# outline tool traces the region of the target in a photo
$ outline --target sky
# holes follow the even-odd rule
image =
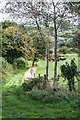
[[[2,13],[1,9],[4,8],[5,5],[7,1],[10,1],[8,0],[0,0],[0,22],[5,20],[8,19],[9,15],[10,14],[4,13]],[[63,1],[68,2],[72,1],[73,2],[80,2],[80,0],[56,0],[52,0],[55,1],[55,3],[59,1],[59,2]],[[10,0],[13,1],[18,1],[16,2],[24,1],[25,2],[27,0]],[[50,1],[48,2],[53,1],[51,0],[46,0],[44,1]],[[34,1],[35,1],[36,0],[34,0]],[[37,0],[37,1],[38,1],[39,0]]]
[[[5,20],[8,19],[9,16],[9,14],[6,13],[2,13],[1,9],[3,9],[7,1],[9,1],[9,0],[0,0],[0,22]],[[17,1],[17,2],[24,1],[25,2],[26,0],[11,0],[11,1]],[[57,1],[62,1],[62,0],[54,0],[56,4]],[[45,0],[45,1],[50,1],[50,0]],[[27,1],[28,1],[28,0]],[[38,0],[37,0],[38,1]]]
[[[0,21],[3,21],[5,17],[6,20],[7,14],[6,13],[2,13],[1,9],[4,8],[5,4],[7,0],[0,0]]]

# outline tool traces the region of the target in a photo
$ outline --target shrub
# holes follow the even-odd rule
[[[68,94],[64,92],[66,91],[61,92],[63,91],[58,91],[56,92],[52,90],[42,90],[44,89],[40,90],[41,89],[37,90],[33,90],[27,94],[32,98],[32,99],[37,100],[41,102],[47,103],[57,101],[55,102],[62,101],[64,99],[66,99],[67,101],[68,98],[66,94]]]
[[[48,93],[44,90],[35,90],[37,91],[34,90],[29,93],[29,94],[32,99],[37,100],[43,101],[44,98],[47,94]]]
[[[11,64],[8,63],[7,60],[6,60],[2,57],[0,57],[0,68],[3,68],[1,69],[2,77],[2,82],[5,83],[5,81],[9,79],[13,76],[14,72],[14,70]]]
[[[61,65],[60,69],[61,69],[62,76],[66,79],[68,80],[68,82],[69,90],[72,91],[72,90],[75,91],[75,84],[74,77],[79,76],[76,63],[75,62],[73,58],[70,63],[69,65],[66,61],[66,64],[65,65]]]
[[[21,86],[17,87],[15,87],[14,91],[14,95],[19,96],[23,94],[23,90]]]
[[[8,60],[6,60],[2,57],[0,57],[0,68],[2,66],[3,69],[7,69],[9,64],[7,61]]]
[[[43,83],[42,79],[44,78],[37,79],[39,78],[34,78],[29,81],[27,82],[29,83],[23,83],[22,86],[24,91],[31,91],[34,87],[34,90],[36,86],[37,89],[41,89],[43,87]]]
[[[58,49],[58,53],[59,52],[63,54],[66,54],[71,52],[69,48],[66,46],[62,46],[62,47]]]
[[[29,84],[23,83],[22,85],[23,89],[25,92],[28,91],[32,90],[33,86],[32,86]]]
[[[78,48],[71,48],[71,50],[70,48],[71,52],[78,53]]]
[[[13,67],[17,69],[21,69],[25,67],[25,59],[22,57],[18,57],[20,58],[14,59],[13,63]]]

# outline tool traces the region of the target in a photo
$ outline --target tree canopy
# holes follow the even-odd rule
[[[17,26],[16,27],[12,26],[9,26],[4,29],[2,29],[2,56],[6,59],[7,59],[8,62],[12,63],[14,59],[22,56],[23,57],[29,59],[33,59],[35,51],[35,48],[33,46],[33,42],[31,37],[25,33],[22,33],[20,28]]]

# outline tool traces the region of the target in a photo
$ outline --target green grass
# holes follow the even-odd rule
[[[8,80],[6,84],[3,84],[3,88],[9,88],[9,87],[14,85],[18,86],[22,85],[23,81],[24,83],[24,78],[23,77],[25,72],[31,67],[32,63],[32,61],[28,61],[27,63],[26,61],[26,67],[23,69],[18,69],[14,72],[16,73],[12,75],[14,76],[9,80]]]
[[[67,61],[69,64],[72,58],[75,58],[75,61],[78,66],[78,55],[76,54],[67,54],[65,55],[66,59],[67,60],[62,61],[58,61],[58,68],[57,72],[58,70],[58,75],[62,74],[61,73],[60,70],[60,66],[66,63]],[[42,77],[46,72],[45,70],[46,68],[46,61],[44,60],[39,60],[37,70],[37,75],[40,74],[41,74]],[[49,78],[53,78],[54,70],[54,62],[50,61],[49,64]]]
[[[3,94],[2,99],[3,97],[2,106],[3,104],[2,111],[2,117],[5,118],[69,118],[74,119],[72,118],[77,118],[79,114],[79,112],[77,108],[76,106],[75,108],[75,103],[78,99],[75,95],[67,100],[63,99],[62,101],[55,101],[54,99],[52,103],[50,103],[42,102],[37,100],[33,100],[29,95],[24,94],[23,90],[21,86],[21,85],[23,82],[23,76],[25,72],[25,70],[21,70],[17,72],[3,87],[3,92],[2,92]],[[37,71],[37,75],[39,72],[42,76],[44,74],[45,70],[45,61],[39,61]],[[53,66],[54,62],[50,62],[50,66],[49,70],[50,76],[51,78],[53,75]],[[66,55],[67,56],[67,60],[70,61],[71,58],[74,57],[76,58],[76,62],[77,60],[77,55]],[[61,64],[65,63],[65,61],[63,62],[62,60],[58,66],[58,68]],[[59,71],[60,73],[60,70],[58,69]],[[31,66],[31,61],[30,64]]]
[[[66,54],[64,55],[66,58],[66,60],[62,61],[58,61],[58,65],[57,72],[58,70],[57,74],[60,75],[61,75],[60,66],[66,63],[66,62],[70,63],[71,59],[74,58],[75,58],[75,62],[78,67],[78,55],[76,54]],[[37,75],[36,75],[37,77],[39,73],[41,76],[45,76],[44,75],[46,72],[46,61],[44,60],[39,60],[37,70]],[[54,75],[54,63],[55,62],[51,61],[49,63],[49,80],[52,80]],[[60,86],[64,87],[67,86],[67,81],[64,81],[63,83],[64,78],[60,77],[59,82],[59,86],[62,87]],[[76,86],[78,89],[78,85],[76,82]],[[76,79],[75,78],[75,80],[76,80]]]
[[[63,117],[68,118],[77,118],[79,114],[77,108],[73,106],[75,102],[78,99],[75,96],[71,99],[67,101],[67,100],[58,101],[54,101],[51,103],[44,103],[40,101],[36,101],[31,99],[30,96],[23,94],[22,88],[19,86],[17,87],[13,86],[15,87],[11,87],[8,89],[3,91],[3,110],[2,115],[3,113],[3,118],[65,118]]]

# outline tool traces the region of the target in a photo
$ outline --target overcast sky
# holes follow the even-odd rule
[[[3,21],[5,17],[6,20],[6,16],[7,14],[6,13],[2,13],[1,9],[4,8],[5,5],[7,0],[0,0],[0,21]]]
[[[7,13],[2,13],[1,9],[3,9],[7,1],[9,1],[9,0],[0,0],[0,22],[5,20],[8,19],[9,15]],[[18,2],[24,1],[25,2],[26,0],[11,0],[11,1],[17,1]],[[54,0],[56,4],[57,1],[62,1],[62,0]],[[50,0],[45,0],[45,1],[49,1],[50,2]],[[37,2],[38,0],[36,0]],[[28,1],[28,0],[27,0]],[[52,1],[52,0],[51,1]]]
[[[9,1],[9,0],[0,0],[0,22],[5,20],[8,19],[9,16],[9,14],[6,13],[2,13],[1,9],[4,8],[4,7],[7,1]],[[55,1],[55,3],[59,1],[60,2],[60,1],[71,2],[72,1],[72,2],[79,2],[80,0],[53,0],[53,1]],[[24,1],[25,2],[26,0],[11,0],[11,1],[17,1],[17,2]],[[50,1],[50,0],[45,0],[45,1]],[[37,2],[38,0],[36,0]],[[29,1],[27,0],[27,1]],[[52,0],[51,0],[52,1]]]

